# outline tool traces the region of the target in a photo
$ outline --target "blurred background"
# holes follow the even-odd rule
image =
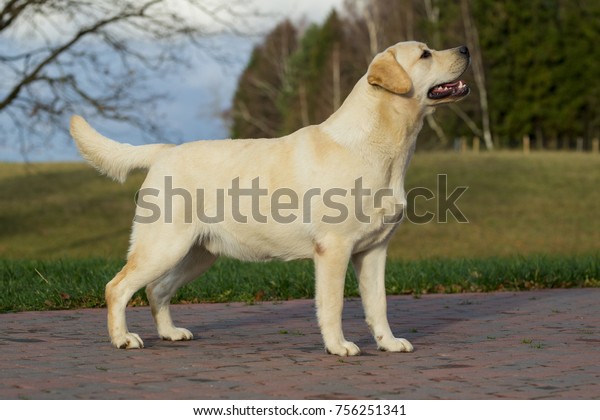
[[[190,140],[282,136],[305,125],[320,123],[338,108],[376,53],[397,42],[414,38],[438,50],[467,44],[472,54],[472,64],[465,76],[473,93],[461,103],[441,108],[426,120],[408,176],[407,187],[425,187],[438,192],[437,174],[448,174],[448,195],[458,186],[469,187],[457,203],[470,223],[463,224],[450,217],[447,223],[403,224],[393,241],[389,256],[399,259],[456,258],[543,254],[555,255],[598,254],[600,239],[600,153],[597,146],[600,135],[600,4],[597,0],[500,0],[313,0],[291,1],[263,0],[0,0],[0,163],[0,228],[0,252],[4,257],[44,259],[98,257],[121,258],[125,255],[136,191],[144,176],[136,173],[125,185],[115,184],[82,163],[67,133],[70,114],[82,114],[105,135],[130,143],[164,142],[179,143]],[[436,202],[420,200],[416,212],[437,211]]]
[[[67,134],[68,117],[73,113],[83,114],[110,135],[136,143],[158,141],[179,142],[200,139],[272,137],[286,134],[304,125],[320,123],[340,105],[376,53],[397,42],[415,39],[439,49],[468,44],[474,61],[466,76],[473,92],[463,103],[444,108],[428,119],[419,142],[419,149],[449,149],[474,146],[489,150],[521,147],[525,138],[532,149],[592,150],[600,129],[600,46],[600,3],[596,1],[532,0],[526,4],[516,0],[310,0],[306,1],[126,0],[1,0],[0,5],[0,161],[74,160],[78,156]]]
[[[199,139],[217,139],[229,137],[230,121],[226,116],[230,111],[240,75],[248,63],[254,47],[261,44],[269,32],[281,21],[291,19],[300,27],[308,28],[312,23],[322,24],[331,11],[342,6],[342,0],[312,0],[285,2],[273,0],[230,1],[204,0],[100,0],[94,1],[66,0],[0,0],[0,161],[17,161],[80,160],[67,131],[69,116],[74,113],[83,114],[109,134],[136,144],[159,141],[176,143]]]

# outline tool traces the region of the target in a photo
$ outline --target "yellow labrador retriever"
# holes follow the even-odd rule
[[[133,168],[149,168],[148,174],[139,193],[127,262],[123,268],[106,286],[109,331],[112,343],[117,348],[141,348],[144,344],[138,335],[128,330],[125,314],[126,305],[135,292],[145,286],[159,335],[165,340],[191,340],[191,331],[174,326],[169,309],[170,300],[178,288],[201,275],[222,255],[248,261],[314,258],[316,274],[316,304],[318,321],[326,349],[330,353],[342,356],[360,354],[359,347],[346,339],[342,331],[342,314],[344,283],[348,263],[352,262],[357,276],[367,322],[380,350],[409,353],[414,348],[406,339],[394,337],[387,321],[384,276],[387,244],[402,218],[405,205],[404,177],[424,118],[437,105],[459,100],[469,93],[469,88],[457,78],[467,69],[470,59],[466,46],[436,52],[419,42],[403,42],[393,46],[376,56],[341,107],[323,123],[303,128],[283,138],[191,142],[177,146],[164,144],[133,146],[116,142],[99,134],[77,115],[71,119],[71,133],[83,157],[100,171],[121,182]]]

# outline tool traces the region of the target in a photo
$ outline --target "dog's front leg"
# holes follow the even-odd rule
[[[366,321],[376,340],[379,350],[398,352],[409,352],[413,351],[413,347],[408,340],[401,338],[395,338],[389,326],[387,317],[385,283],[385,267],[387,248],[387,243],[386,243],[352,256],[352,262],[359,281],[359,288],[366,317]]]
[[[343,244],[329,243],[325,245],[317,243],[314,259],[316,279],[316,300],[317,316],[326,349],[329,353],[342,356],[351,356],[360,354],[360,350],[354,343],[347,341],[344,337],[342,329],[342,313],[344,297],[344,289],[345,277],[350,256],[350,251]]]

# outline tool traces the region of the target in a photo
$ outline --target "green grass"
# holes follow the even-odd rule
[[[457,203],[470,223],[460,225],[450,216],[448,223],[414,224],[405,220],[390,244],[387,284],[389,293],[409,293],[417,296],[423,293],[528,289],[532,288],[598,286],[598,261],[600,252],[600,155],[568,153],[535,153],[528,156],[516,153],[485,153],[479,154],[424,153],[415,155],[408,172],[406,189],[425,187],[436,192],[437,174],[448,174],[448,194],[457,186],[468,186],[467,190]],[[133,174],[123,186],[107,179],[82,163],[25,165],[0,163],[0,311],[103,306],[104,285],[121,268],[127,248],[135,195],[143,180],[144,173]],[[202,279],[181,290],[175,298],[177,302],[281,300],[314,296],[312,262],[245,264],[223,259]],[[419,199],[416,212],[436,211],[435,201]],[[357,295],[356,281],[349,275],[346,294]],[[146,301],[142,292],[132,300],[135,305]]]
[[[450,216],[448,223],[433,223],[419,225],[404,222],[391,242],[389,256],[394,259],[463,258],[540,254],[556,254],[565,255],[597,252],[600,245],[600,155],[568,153],[545,153],[526,155],[515,153],[484,153],[480,154],[424,153],[415,155],[407,175],[407,188],[424,187],[436,190],[437,174],[448,174],[448,193],[458,186],[470,187],[456,203],[468,219],[469,224],[459,224]],[[104,258],[123,258],[127,249],[129,232],[134,210],[134,194],[143,181],[143,173],[133,174],[123,186],[105,178],[86,165],[72,164],[0,164],[0,254],[6,258],[42,259],[99,257]],[[417,212],[435,211],[435,200],[417,199]]]
[[[118,184],[102,176],[85,164],[69,163],[65,164],[0,164],[0,255],[11,258],[26,258],[45,259],[90,257],[123,258],[128,247],[128,237],[135,206],[134,195],[143,180],[143,174],[135,174],[124,184]]]
[[[526,155],[515,153],[492,153],[479,156],[435,153],[415,155],[407,175],[407,189],[422,185],[435,191],[437,173],[448,174],[448,194],[457,186],[469,186],[457,203],[469,221],[469,224],[460,224],[450,218],[447,224],[431,223],[425,225],[403,224],[392,241],[389,254],[392,258],[419,259],[435,257],[446,258],[504,256],[538,254],[565,255],[600,251],[600,155],[565,153],[545,153]],[[435,210],[435,202],[427,203],[421,198],[419,212]]]
[[[392,261],[388,264],[386,276],[386,287],[389,294],[411,294],[417,297],[423,294],[432,293],[483,292],[503,290],[526,290],[540,288],[575,287],[600,287],[600,255],[556,257],[541,256],[474,259],[437,259],[418,261]],[[0,312],[31,310],[63,309],[104,306],[104,286],[122,266],[122,260],[86,259],[80,260],[35,261],[31,260],[0,260]],[[242,263],[227,259],[221,259],[202,277],[179,290],[172,302],[180,303],[244,301],[249,303],[267,300],[285,300],[299,298],[312,298],[314,294],[313,265],[311,261],[252,263]],[[346,296],[358,296],[358,285],[350,269],[346,281]],[[132,305],[144,305],[148,302],[143,292],[139,292],[132,300]]]

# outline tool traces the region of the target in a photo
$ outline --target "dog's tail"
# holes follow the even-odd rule
[[[124,182],[128,174],[132,169],[141,168],[148,168],[158,158],[160,154],[173,146],[169,144],[156,144],[136,146],[117,142],[101,135],[88,124],[82,117],[75,115],[71,119],[70,132],[82,156],[93,166],[102,173],[120,182]]]

